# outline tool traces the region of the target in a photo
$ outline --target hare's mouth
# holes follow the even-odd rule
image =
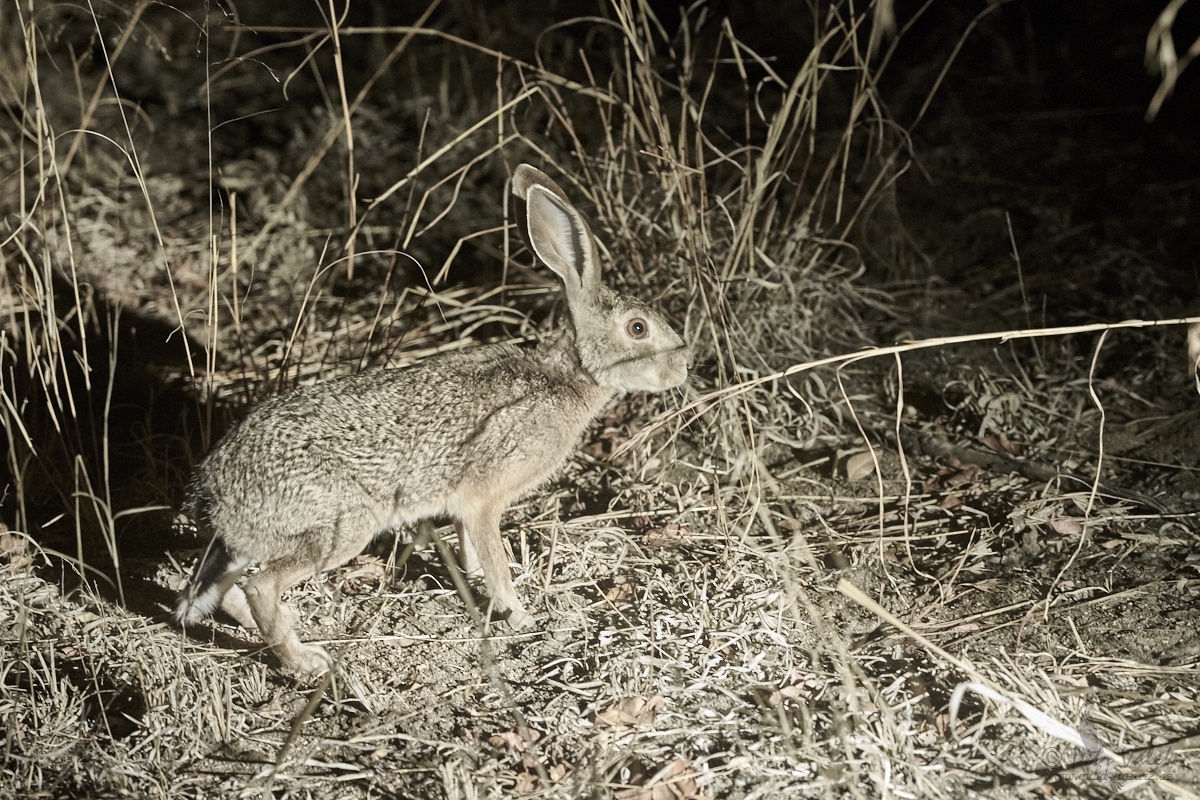
[[[687,380],[689,359],[686,350],[681,348],[676,350],[657,353],[622,360],[606,366],[596,377],[601,384],[626,392],[635,391],[655,392],[662,391],[682,385]]]

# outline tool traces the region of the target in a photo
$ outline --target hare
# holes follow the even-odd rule
[[[534,167],[521,164],[511,178],[520,235],[535,258],[556,273],[563,284],[571,322],[555,336],[529,349],[503,342],[435,357],[408,368],[373,370],[297,389],[258,404],[216,444],[194,471],[184,509],[200,529],[213,539],[180,596],[174,616],[182,626],[199,621],[220,606],[247,628],[256,628],[284,666],[306,673],[326,672],[333,664],[325,649],[300,642],[280,595],[291,584],[354,558],[382,530],[436,516],[451,517],[458,532],[460,556],[469,574],[481,570],[492,601],[515,630],[534,625],[514,589],[500,523],[501,514],[514,501],[555,475],[578,445],[589,424],[623,392],[668,390],[687,381],[689,350],[664,317],[639,300],[616,293],[601,283],[598,249],[588,226],[559,186]],[[261,566],[238,585],[250,565]]]

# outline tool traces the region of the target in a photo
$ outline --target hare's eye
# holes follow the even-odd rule
[[[646,321],[640,318],[636,318],[629,321],[626,325],[625,329],[627,334],[634,339],[641,339],[648,335],[649,331],[649,326]]]

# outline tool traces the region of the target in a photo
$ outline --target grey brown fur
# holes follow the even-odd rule
[[[183,624],[197,622],[219,605],[245,626],[256,627],[284,665],[305,672],[322,672],[332,665],[324,649],[300,641],[279,595],[291,584],[352,559],[380,530],[434,516],[452,517],[458,530],[461,556],[469,573],[481,570],[494,603],[517,630],[534,623],[515,594],[499,523],[501,514],[514,501],[551,477],[574,451],[590,422],[624,391],[658,391],[681,385],[686,380],[689,356],[685,345],[662,316],[640,301],[617,294],[600,283],[596,246],[588,227],[558,186],[536,169],[521,164],[512,178],[520,233],[535,257],[562,278],[572,325],[532,350],[502,343],[435,357],[409,368],[370,371],[298,389],[259,404],[217,444],[195,470],[186,507],[199,528],[212,534],[212,543],[180,597],[175,616]],[[261,568],[236,585],[254,562]]]

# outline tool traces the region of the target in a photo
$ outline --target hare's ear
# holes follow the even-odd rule
[[[513,192],[518,198],[516,218],[522,238],[534,256],[557,274],[564,283],[569,305],[594,297],[599,285],[599,264],[594,239],[586,223],[558,186],[541,172],[526,165],[520,165],[513,176]]]

